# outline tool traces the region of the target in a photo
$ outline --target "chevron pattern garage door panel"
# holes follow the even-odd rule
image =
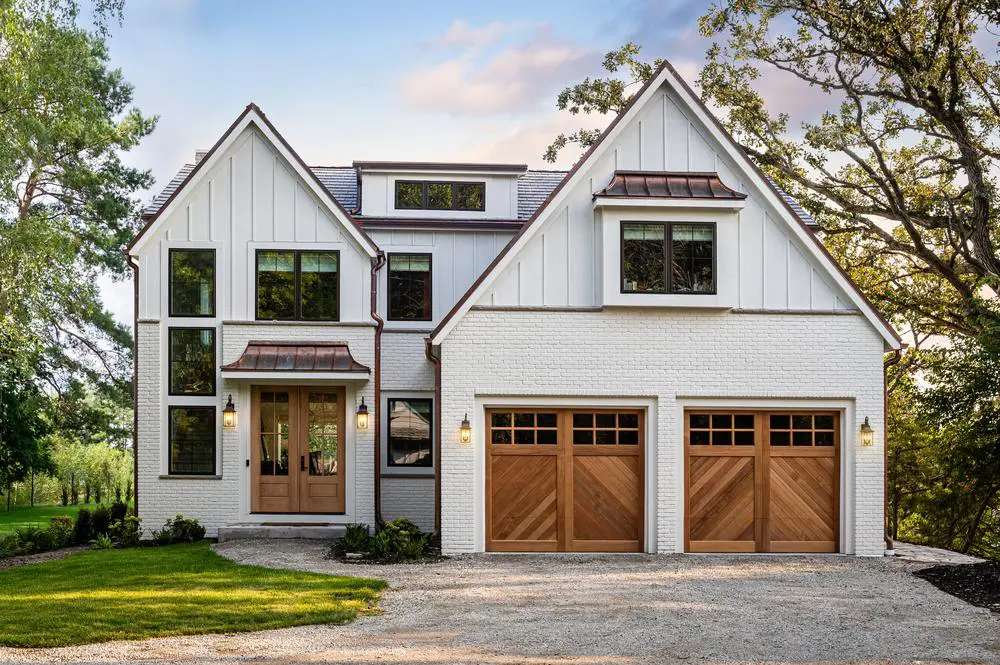
[[[774,552],[836,552],[836,506],[834,457],[811,457],[773,456],[770,461],[770,500],[769,523],[770,550]]]
[[[589,455],[573,457],[573,474],[572,549],[576,551],[639,551],[642,513],[640,466],[639,456]]]
[[[753,552],[755,547],[755,499],[754,458],[747,456],[738,457],[707,456],[690,458],[689,497],[690,514],[689,521],[690,550],[696,552]]]
[[[492,508],[491,549],[523,551],[553,551],[557,549],[558,524],[557,515],[557,458],[553,455],[527,455],[523,456],[506,455],[493,457],[491,467],[491,504]]]

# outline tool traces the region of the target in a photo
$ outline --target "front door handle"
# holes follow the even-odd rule
[[[305,456],[303,455],[301,456],[300,457],[300,468],[301,472],[306,470],[305,463]]]

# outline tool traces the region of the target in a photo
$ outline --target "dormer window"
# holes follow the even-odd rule
[[[485,182],[456,182],[397,180],[395,184],[395,208],[405,210],[438,210],[485,211]]]
[[[703,223],[669,223],[623,222],[621,226],[621,265],[622,293],[665,294],[715,294],[715,225]]]

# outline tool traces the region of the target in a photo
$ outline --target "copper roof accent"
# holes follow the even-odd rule
[[[250,341],[240,358],[234,362],[220,367],[224,371],[322,372],[347,372],[370,373],[369,367],[359,363],[352,357],[346,341],[322,342],[292,342]]]
[[[606,186],[593,197],[632,198],[686,199],[741,200],[747,199],[747,194],[733,190],[722,182],[718,174],[714,172],[621,171],[616,171]]]

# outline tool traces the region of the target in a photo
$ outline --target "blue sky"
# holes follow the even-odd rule
[[[356,159],[484,160],[517,162],[545,168],[540,155],[555,134],[581,127],[601,127],[607,120],[574,117],[554,109],[558,90],[589,75],[600,75],[602,55],[631,39],[642,44],[644,57],[667,57],[692,82],[707,45],[697,34],[697,19],[708,5],[675,0],[577,1],[506,0],[502,2],[409,2],[138,0],[127,3],[124,23],[111,31],[111,61],[135,87],[135,104],[146,113],[161,116],[157,130],[126,158],[130,163],[152,170],[158,190],[197,149],[210,147],[249,101],[256,102],[309,165],[345,165]],[[105,304],[122,322],[131,322],[131,285],[104,283]],[[578,154],[568,149],[559,167],[567,167]]]

